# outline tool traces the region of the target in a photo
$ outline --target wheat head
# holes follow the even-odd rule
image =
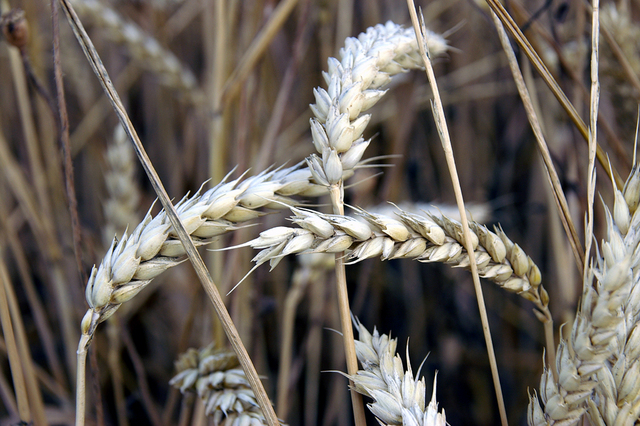
[[[640,287],[640,215],[637,208],[640,201],[640,171],[636,164],[629,177],[622,192],[614,188],[615,198],[612,212],[604,205],[607,222],[607,234],[590,269],[569,340],[559,343],[556,361],[558,381],[547,367],[541,376],[540,399],[536,394],[531,397],[528,416],[530,425],[572,425],[578,423],[586,411],[593,425],[631,425],[636,423],[640,414]]]
[[[360,336],[356,342],[356,352],[362,368],[354,375],[349,376],[358,392],[374,399],[373,403],[367,404],[370,410],[382,425],[429,426],[443,426],[447,425],[444,409],[438,413],[438,405],[436,401],[436,386],[437,378],[434,376],[433,391],[431,401],[426,405],[426,386],[424,377],[419,379],[413,375],[407,347],[407,370],[405,371],[401,357],[396,352],[397,341],[384,334],[380,335],[374,327],[373,335],[355,318],[354,324]]]
[[[213,425],[218,426],[244,425],[249,426],[262,426],[267,424],[253,392],[234,352],[215,348],[214,343],[199,350],[192,348],[180,356],[176,363],[177,374],[170,380],[169,384],[180,390],[184,394],[188,392],[196,393],[203,402],[205,407],[205,414],[211,418]]]

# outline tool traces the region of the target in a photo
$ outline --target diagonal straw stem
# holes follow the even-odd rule
[[[497,366],[485,304],[479,278],[475,256],[471,240],[471,235],[468,222],[451,143],[442,103],[424,38],[424,23],[419,23],[413,0],[407,0],[409,10],[428,78],[434,97],[432,108],[436,125],[443,147],[461,219],[464,238],[464,244],[468,254],[480,315],[490,363],[502,426],[508,426],[505,406]]]
[[[129,137],[132,141],[137,154],[149,178],[154,189],[191,261],[198,276],[210,299],[234,350],[237,355],[267,422],[269,426],[278,426],[279,422],[276,416],[270,401],[227,310],[215,285],[203,261],[178,216],[151,162],[148,157],[138,136],[99,56],[85,30],[68,0],[60,0],[63,8],[75,35],[100,82],[109,98],[120,121]]]

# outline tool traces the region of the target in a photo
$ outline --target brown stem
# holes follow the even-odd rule
[[[75,190],[74,173],[71,159],[71,155],[69,139],[69,125],[65,98],[64,95],[64,86],[60,58],[58,10],[58,5],[57,0],[51,0],[52,18],[53,46],[53,56],[55,81],[58,105],[59,118],[58,122],[59,126],[59,138],[63,149],[64,159],[65,180],[72,230],[74,250],[77,266],[83,282],[87,282],[87,277],[84,271],[80,248],[81,248],[81,236],[80,225],[77,208],[77,200]]]

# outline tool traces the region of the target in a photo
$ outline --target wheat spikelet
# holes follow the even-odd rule
[[[232,181],[224,180],[219,184],[203,193],[199,191],[193,196],[184,198],[175,206],[180,217],[197,246],[205,244],[213,237],[237,229],[242,223],[263,215],[256,208],[281,208],[295,202],[290,195],[316,196],[327,192],[325,188],[312,182],[311,174],[307,168],[297,166],[265,172],[245,179],[239,178]],[[114,239],[98,268],[94,266],[86,288],[86,299],[93,313],[98,314],[98,322],[104,321],[124,302],[132,298],[163,271],[182,262],[185,250],[173,231],[165,212],[161,211],[155,217],[148,213],[140,224],[129,234],[125,233],[120,240]]]
[[[216,349],[213,343],[206,347],[199,350],[192,348],[180,356],[176,363],[177,374],[168,383],[183,392],[195,392],[205,405],[205,412],[212,420],[214,425],[219,426],[245,425],[250,426],[261,426],[267,424],[253,392],[234,352]]]
[[[640,286],[637,282],[640,278],[640,216],[637,209],[640,199],[640,173],[636,165],[629,177],[623,192],[614,188],[615,194],[613,213],[605,206],[607,225],[607,238],[602,244],[584,287],[578,313],[573,325],[570,341],[560,342],[556,359],[558,382],[547,368],[541,377],[540,396],[544,406],[543,410],[537,396],[532,396],[529,408],[529,425],[571,425],[577,423],[586,411],[594,425],[631,425],[637,422],[640,411],[640,379],[638,374],[640,367]]]
[[[359,339],[355,342],[358,359],[363,368],[354,375],[347,376],[353,381],[356,390],[360,393],[374,399],[373,403],[367,404],[370,410],[382,425],[431,426],[443,426],[447,424],[444,410],[439,413],[435,396],[436,384],[436,378],[434,377],[432,400],[426,405],[426,387],[424,377],[420,379],[414,376],[412,371],[407,348],[407,368],[405,372],[401,357],[396,354],[397,341],[384,334],[380,335],[374,327],[372,335],[358,320],[354,320],[355,327],[359,333]]]
[[[156,39],[148,35],[134,23],[123,18],[114,10],[97,0],[73,0],[72,3],[77,13],[102,29],[107,37],[113,42],[125,45],[132,56],[141,65],[159,76],[160,83],[181,93],[186,101],[197,104],[203,101],[202,95],[198,90],[196,78],[190,70],[185,67],[175,55],[160,45]]]
[[[318,183],[328,186],[337,184],[342,178],[343,170],[351,170],[360,160],[370,142],[363,139],[362,135],[371,117],[371,114],[361,114],[370,109],[387,91],[382,89],[390,81],[392,76],[410,69],[420,68],[422,63],[413,29],[406,29],[390,21],[370,28],[356,38],[350,37],[346,39],[345,46],[340,51],[340,59],[328,58],[328,72],[322,72],[327,86],[327,90],[321,88],[313,89],[316,103],[309,105],[315,117],[310,119],[313,143],[320,156],[313,154],[307,159],[311,172]],[[429,47],[436,56],[447,51],[447,45],[443,37],[434,33],[429,34]]]
[[[268,261],[273,269],[285,255],[308,252],[322,252],[337,253],[350,249],[347,259],[353,263],[372,257],[379,257],[383,260],[405,258],[415,259],[424,262],[443,262],[458,267],[468,268],[469,260],[463,245],[462,229],[460,223],[440,214],[417,215],[400,210],[396,213],[398,219],[380,214],[370,213],[362,209],[355,210],[361,220],[351,217],[318,213],[307,209],[291,207],[295,215],[291,219],[300,228],[278,227],[262,232],[259,237],[239,246],[249,246],[261,250],[253,259],[256,265],[252,270]],[[520,247],[511,241],[501,229],[497,228],[495,233],[475,222],[470,222],[473,243],[479,275],[492,281],[505,289],[519,294],[536,305],[538,316],[546,317],[548,313],[548,294],[541,284],[541,277],[539,269]]]

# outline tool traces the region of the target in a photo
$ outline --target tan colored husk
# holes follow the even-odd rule
[[[461,225],[456,221],[440,214],[417,215],[400,210],[396,211],[396,218],[368,212],[362,209],[356,209],[356,214],[359,218],[325,214],[302,208],[290,207],[295,215],[291,219],[300,228],[279,227],[264,232],[257,238],[241,245],[262,250],[252,259],[258,266],[268,261],[273,269],[285,255],[306,252],[338,252],[349,249],[347,259],[352,263],[377,256],[383,260],[403,258],[410,258],[425,262],[442,262],[458,267],[469,268],[468,257],[462,243]],[[499,227],[493,232],[477,222],[470,222],[479,275],[494,282],[505,289],[516,293],[533,302],[543,315],[548,315],[548,296],[541,284],[540,270],[518,245],[512,242]]]
[[[640,366],[640,351],[638,347],[640,323],[640,287],[638,283],[640,268],[640,215],[636,209],[632,216],[631,209],[636,207],[640,198],[640,191],[637,185],[639,170],[634,167],[623,192],[615,189],[613,215],[605,205],[605,213],[607,221],[607,237],[602,243],[584,287],[578,313],[573,325],[570,341],[561,341],[558,348],[556,363],[559,379],[556,383],[547,367],[542,375],[540,389],[540,401],[537,395],[532,396],[529,406],[529,425],[572,425],[578,423],[586,411],[593,425],[632,425],[640,415],[640,381],[637,376]]]

